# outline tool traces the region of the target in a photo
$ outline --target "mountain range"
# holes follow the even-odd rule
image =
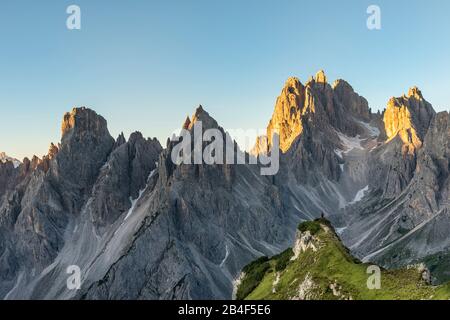
[[[109,133],[106,120],[94,111],[85,107],[75,108],[63,116],[60,144],[51,144],[47,155],[24,160],[15,165],[8,159],[0,161],[0,299],[230,299],[242,270],[248,263],[260,257],[278,255],[293,244],[299,222],[324,217],[330,221],[343,243],[361,261],[376,263],[388,269],[423,263],[431,272],[431,282],[435,284],[450,280],[450,176],[450,117],[448,112],[436,113],[416,86],[403,96],[390,99],[384,112],[373,113],[366,99],[362,97],[343,79],[330,83],[322,70],[304,83],[294,77],[288,79],[276,101],[274,112],[267,126],[267,134],[260,137],[248,157],[257,157],[270,152],[275,133],[280,139],[280,168],[275,176],[260,176],[260,165],[244,164],[174,164],[170,157],[176,143],[168,139],[164,148],[156,139],[149,139],[136,132],[126,139],[123,134],[114,139]],[[196,121],[202,121],[204,129],[213,128],[227,132],[200,106],[180,127],[192,131]],[[74,265],[80,267],[82,282],[80,290],[69,290],[66,285],[68,267]]]

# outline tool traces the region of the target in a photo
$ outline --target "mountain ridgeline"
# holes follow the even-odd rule
[[[368,103],[345,80],[337,80],[331,86],[322,70],[304,84],[298,78],[289,78],[276,101],[274,112],[267,126],[267,134],[260,137],[248,157],[267,154],[272,146],[274,133],[280,137],[279,172],[273,176],[260,175],[260,164],[174,164],[170,157],[176,143],[168,140],[164,149],[156,139],[146,139],[137,131],[127,139],[122,134],[115,139],[109,133],[105,119],[88,108],[76,108],[63,116],[61,143],[51,144],[47,155],[18,161],[2,154],[0,165],[0,299],[230,299],[243,267],[261,257],[277,257],[295,242],[298,223],[326,216],[355,259],[393,269],[423,263],[431,271],[430,282],[436,284],[450,280],[450,117],[448,112],[437,113],[415,86],[404,96],[390,99],[384,112],[372,113]],[[298,295],[300,288],[290,286],[284,294],[269,296],[273,289],[266,291],[253,287],[239,298],[315,298],[316,290],[310,295]],[[196,121],[201,121],[204,129],[213,128],[226,131],[200,106],[180,127],[192,131]],[[76,265],[81,270],[81,289],[71,291],[66,284],[68,267]],[[343,295],[347,298],[372,298],[370,294],[339,284]],[[410,298],[442,297],[443,288],[426,288]],[[392,290],[386,293],[387,298],[406,298],[394,294],[397,284],[399,292],[416,282],[404,282],[392,282]],[[274,273],[262,279],[261,286],[272,281]],[[355,278],[345,280],[354,285],[361,272],[356,270]],[[305,274],[297,286],[310,283]],[[329,269],[319,271],[324,278]]]

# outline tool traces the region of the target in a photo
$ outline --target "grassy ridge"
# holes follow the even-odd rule
[[[328,299],[384,300],[450,299],[450,285],[435,287],[426,284],[417,269],[381,270],[381,288],[370,290],[367,286],[367,279],[372,275],[367,273],[367,268],[371,265],[362,263],[351,255],[348,249],[344,247],[328,221],[321,219],[311,222],[304,223],[299,226],[299,231],[303,233],[309,231],[320,248],[316,251],[309,249],[301,253],[296,260],[291,261],[292,250],[287,250],[281,254],[270,259],[266,258],[258,259],[244,269],[245,276],[237,292],[237,299],[265,300],[274,299],[284,300],[296,298],[307,299]]]

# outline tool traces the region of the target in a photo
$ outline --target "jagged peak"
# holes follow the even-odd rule
[[[387,106],[387,108],[391,107],[400,108],[408,108],[410,111],[413,100],[417,100],[421,106],[420,102],[426,102],[425,98],[423,97],[422,93],[418,88],[414,86],[409,89],[407,94],[403,94],[402,96],[398,97],[390,97]]]
[[[71,112],[66,112],[64,115],[62,125],[62,133],[63,135],[70,130],[76,127],[79,123],[82,118],[90,118],[93,116],[97,117],[101,117],[94,111],[88,108],[84,107],[74,107]]]
[[[300,86],[301,84],[301,82],[298,77],[291,76],[290,78],[289,76],[285,83],[285,87],[292,87],[296,88]]]
[[[132,144],[139,140],[144,140],[144,138],[141,132],[139,131],[135,131],[131,133],[129,138],[128,141],[128,142]]]
[[[117,148],[126,143],[126,139],[123,132],[121,132],[115,141],[113,146],[113,150]]]
[[[316,83],[323,83],[323,84],[327,83],[327,78],[324,71],[323,70],[319,70],[316,74],[314,80],[315,78]]]
[[[333,89],[340,88],[338,87],[343,87],[351,89],[353,92],[354,90],[353,88],[346,80],[342,79],[337,79],[333,82],[332,87]]]
[[[304,87],[299,78],[292,76],[285,81],[285,82],[284,86],[280,95],[287,96],[291,94],[300,95],[300,93],[303,89]]]
[[[51,143],[49,147],[48,153],[48,157],[51,159],[53,159],[59,151],[59,146],[57,146],[53,143]]]
[[[426,102],[421,91],[417,86],[412,86],[414,87],[409,88],[408,93],[403,95],[399,97],[395,97],[393,96],[389,99],[388,103],[388,107],[405,107],[403,106],[409,107],[409,105],[408,101],[411,101],[411,97],[412,98],[420,102],[422,101]]]
[[[86,107],[74,107],[71,112],[65,113],[63,119],[61,127],[62,135],[62,142],[66,141],[66,139],[70,138],[73,134],[83,136],[90,133],[96,136],[106,136],[110,137],[109,132],[107,128],[107,122],[102,116],[98,114],[93,110]]]
[[[203,129],[218,128],[219,126],[216,120],[210,116],[208,112],[204,110],[204,109],[201,104],[195,111],[190,121],[188,126],[185,128],[186,122],[186,120],[182,128],[189,130],[193,127],[196,122],[201,121]]]
[[[397,99],[399,98],[392,96],[391,96],[388,101],[388,105],[387,103],[388,108],[390,107],[388,106],[397,107],[400,105]],[[386,111],[385,109],[384,111]]]
[[[422,143],[431,121],[435,114],[433,107],[424,99],[420,90],[415,86],[410,88],[407,95],[405,94],[400,97],[391,97],[386,108],[383,115],[383,119],[388,140],[389,141],[396,137],[398,134],[405,145],[413,146],[409,148],[409,152],[414,152],[414,150],[422,146]]]
[[[387,108],[394,107],[400,108],[405,107],[412,111],[413,106],[423,107],[427,107],[427,111],[434,114],[435,112],[431,105],[425,99],[421,91],[417,86],[412,86],[414,87],[409,88],[408,93],[403,95],[399,97],[391,97],[388,102]],[[413,111],[418,111],[417,109]]]
[[[319,70],[316,74],[315,76],[310,76],[307,81],[306,80],[305,86],[310,86],[313,84],[317,83],[322,84],[326,84],[327,82],[327,78],[325,73],[323,70]],[[294,76],[290,76],[285,82],[284,89],[289,88],[291,88],[298,89],[303,87],[303,85],[299,78]]]
[[[78,115],[80,115],[86,113],[94,112],[94,111],[90,109],[83,106],[81,107],[73,107],[71,111],[64,114],[64,120],[71,120],[69,119],[74,118]]]
[[[194,118],[196,116],[198,116],[202,113],[206,111],[204,110],[202,105],[200,104],[197,108],[194,114]]]
[[[30,170],[32,171],[39,167],[38,166],[42,165],[44,159],[40,159],[38,156],[34,155],[33,155],[31,159],[31,160],[27,157],[24,158],[22,164],[23,162],[26,171]]]
[[[417,86],[414,86],[409,89],[407,97],[409,98],[413,97],[419,100],[423,100],[423,96],[421,91],[420,90]]]
[[[309,77],[305,83],[306,88],[307,87],[311,87],[310,86],[315,83],[314,76],[309,76]]]
[[[124,143],[126,143],[126,139],[123,132],[121,132],[116,140],[116,144],[120,145]]]

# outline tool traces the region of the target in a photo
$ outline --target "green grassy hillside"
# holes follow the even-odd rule
[[[314,221],[300,224],[295,247],[271,258],[263,257],[246,266],[243,270],[243,276],[237,291],[237,299],[264,300],[276,299],[280,300],[295,299],[319,300],[323,299],[358,300],[406,300],[429,299],[450,299],[450,284],[436,287],[427,284],[418,268],[394,270],[381,270],[380,283],[380,289],[369,289],[367,284],[368,280],[373,274],[367,272],[371,264],[364,264],[353,257],[343,245],[331,226],[324,218]],[[296,259],[292,260],[295,252],[299,253]]]

